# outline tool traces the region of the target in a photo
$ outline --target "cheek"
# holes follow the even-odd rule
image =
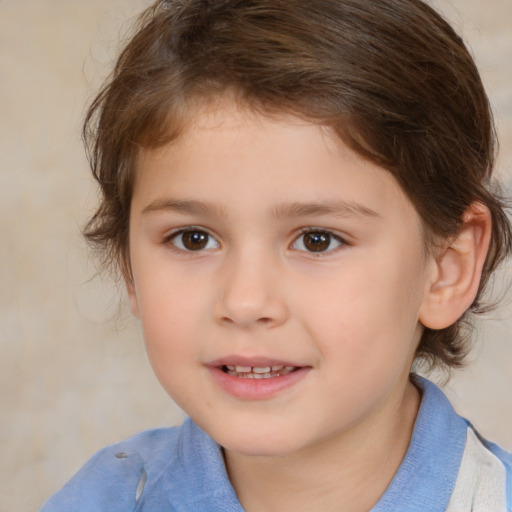
[[[169,258],[165,252],[160,250],[145,250],[139,249],[139,253],[134,255],[133,269],[138,306],[143,325],[148,324],[168,324],[179,323],[187,319],[196,312],[206,289],[197,273],[186,273],[178,266],[169,262]]]
[[[158,366],[182,360],[184,355],[190,355],[196,345],[191,341],[198,337],[201,325],[205,325],[204,318],[204,294],[194,288],[190,282],[185,283],[176,276],[160,276],[155,274],[153,279],[140,279],[141,284],[137,289],[137,296],[144,339],[148,354],[156,371]]]
[[[191,364],[195,364],[200,359],[197,350],[197,344],[192,342],[200,336],[197,330],[197,323],[192,320],[195,316],[191,314],[190,308],[186,307],[182,301],[173,301],[169,300],[166,307],[159,301],[155,303],[155,307],[143,310],[141,318],[143,337],[147,355],[156,377],[167,393],[179,403],[179,398],[185,387],[184,384],[189,376]]]
[[[314,337],[318,335],[319,344],[325,358],[332,360],[348,369],[360,366],[362,361],[366,367],[380,368],[385,361],[393,360],[400,364],[409,357],[416,340],[416,332],[418,321],[419,293],[411,295],[411,287],[420,287],[414,274],[417,270],[411,270],[407,275],[395,265],[389,266],[382,263],[361,266],[362,270],[352,267],[337,278],[313,290],[309,295],[309,299],[303,307],[305,321],[309,323],[307,327]],[[328,302],[324,297],[331,297]]]

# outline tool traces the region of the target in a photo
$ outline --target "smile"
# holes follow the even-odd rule
[[[224,392],[239,399],[248,400],[268,400],[299,384],[312,370],[312,366],[298,366],[288,362],[264,358],[249,358],[233,356],[214,361],[207,365],[214,384]]]
[[[224,365],[222,367],[222,371],[227,374],[236,377],[246,379],[265,379],[278,377],[292,373],[293,371],[297,370],[297,367],[280,365],[272,366],[264,366],[260,367],[252,366],[240,366]]]

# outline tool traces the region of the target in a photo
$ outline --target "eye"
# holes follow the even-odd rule
[[[207,232],[197,229],[185,229],[172,234],[166,240],[177,248],[184,251],[199,251],[218,248],[219,246],[218,242]]]
[[[327,231],[317,230],[309,230],[304,232],[296,239],[292,245],[292,248],[302,251],[313,253],[323,253],[332,251],[344,244],[344,241],[339,237]]]

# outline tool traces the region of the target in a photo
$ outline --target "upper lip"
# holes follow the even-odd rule
[[[230,355],[228,356],[219,358],[208,363],[207,366],[213,367],[232,366],[255,367],[289,366],[290,367],[299,367],[303,366],[290,361],[274,358],[260,356],[254,357],[250,357],[238,355]]]

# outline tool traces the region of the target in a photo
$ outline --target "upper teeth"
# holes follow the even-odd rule
[[[269,366],[261,367],[241,366],[237,366],[227,365],[228,370],[232,371],[236,371],[238,373],[247,373],[251,372],[259,374],[282,370],[284,367],[283,365]]]
[[[273,366],[257,367],[230,365],[226,365],[227,372],[232,375],[241,378],[257,379],[277,377],[288,374],[297,369],[293,366],[275,365]]]
[[[259,374],[263,373],[267,373],[271,371],[271,367],[267,367],[253,367],[252,371],[254,372],[252,373],[259,373]]]

